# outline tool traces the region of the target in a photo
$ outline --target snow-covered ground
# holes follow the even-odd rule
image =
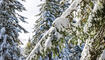
[[[23,33],[25,32],[20,33],[19,39],[23,42],[24,45],[21,46],[24,47],[26,43],[29,38],[32,38],[33,32],[32,34],[33,30],[33,29],[35,22],[36,19],[37,21],[38,17],[34,16],[39,13],[39,7],[36,6],[40,4],[40,0],[27,0],[24,2],[22,1],[21,3],[23,4],[27,11],[19,12],[21,15],[26,17],[29,18],[25,20],[29,23],[28,24],[26,23],[20,22],[20,25],[24,27],[29,33]]]

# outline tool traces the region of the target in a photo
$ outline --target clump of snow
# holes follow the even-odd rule
[[[5,33],[6,32],[5,27],[2,27],[0,31],[0,40]]]
[[[3,1],[4,0],[0,0],[0,6],[1,4]]]
[[[64,31],[65,29],[70,27],[70,23],[68,19],[66,18],[58,17],[60,18],[58,18],[53,22],[53,26],[57,28],[59,31],[60,33],[60,31]]]
[[[100,60],[105,60],[105,48],[99,59]]]
[[[5,31],[5,27],[1,28],[1,32],[0,30],[1,34],[5,34],[6,30]]]
[[[0,39],[2,39],[2,36],[0,32]]]
[[[51,37],[48,37],[48,38],[45,43],[45,47],[44,51],[48,50],[46,49],[49,48],[51,49],[51,45],[52,45],[51,41]]]
[[[4,60],[3,56],[0,56],[0,60]]]
[[[83,31],[86,33],[87,33],[88,29],[87,23],[84,27]]]
[[[87,45],[89,44],[89,39],[86,40],[87,43],[86,43],[84,48],[83,49],[82,53],[80,54],[82,55],[80,60],[84,60],[87,56],[87,59],[90,55],[89,54],[89,46],[91,45]]]
[[[74,0],[76,1],[72,1],[74,2],[70,5],[68,9],[67,8],[65,12],[62,12],[64,13],[60,16],[66,18],[69,14],[70,16],[70,13],[74,10],[76,10],[77,6],[82,0]]]
[[[62,36],[63,38],[62,34],[58,33],[60,32],[55,32],[55,35],[57,38],[58,41]]]
[[[79,38],[78,40],[78,46],[82,46],[80,45],[82,42]]]
[[[3,42],[6,43],[7,39],[7,35],[4,35],[4,39]]]

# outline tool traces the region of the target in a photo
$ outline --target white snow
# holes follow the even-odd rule
[[[67,28],[69,28],[70,24],[69,20],[66,18],[59,17],[53,22],[53,26],[57,28],[57,29],[60,31],[58,32],[63,31]]]
[[[82,40],[78,39],[78,46],[82,46],[80,45],[82,42]]]
[[[0,40],[5,33],[6,32],[5,27],[2,27],[0,31]]]
[[[57,38],[58,41],[62,36],[63,38],[62,34],[58,33],[60,32],[55,32],[55,35]]]
[[[66,18],[69,14],[70,16],[70,14],[72,11],[77,9],[77,5],[83,0],[77,0],[73,1],[73,3],[68,7],[70,8],[66,9],[65,13],[64,11],[63,14],[60,16]]]
[[[3,1],[4,0],[0,0],[0,6],[1,4]]]
[[[70,23],[69,20],[66,18],[72,11],[75,10],[78,4],[80,3],[82,0],[76,0],[70,5],[70,7],[62,14],[61,17],[58,17],[57,19],[55,19],[55,21],[53,22],[53,27],[52,27],[46,32],[42,38],[36,45],[29,55],[26,60],[29,60],[33,54],[35,54],[35,51],[37,51],[40,46],[40,43],[43,41],[45,42],[45,45],[46,47],[42,48],[45,49],[46,47],[49,47],[49,46],[47,46],[49,42],[51,41],[51,38],[49,37],[49,34],[53,35],[52,32],[54,31],[54,32],[57,32],[56,30],[56,27],[59,31],[58,33],[61,31],[63,31],[66,30],[66,28],[69,28],[70,27]],[[58,34],[60,38],[62,36]],[[46,36],[48,39],[46,40]],[[48,37],[49,37],[49,38]]]
[[[51,36],[50,38],[49,36],[45,43],[45,47],[44,51],[48,50],[46,49],[48,48],[52,49],[50,48],[52,45],[51,40]]]
[[[7,39],[7,35],[4,35],[4,37],[3,42],[6,43]]]
[[[100,60],[105,60],[105,48],[99,59]]]
[[[0,56],[0,60],[4,60],[3,56]]]
[[[0,32],[0,39],[2,39],[2,36]]]
[[[1,31],[1,35],[4,34],[5,34],[6,30],[5,31],[5,27],[2,27],[0,33]]]
[[[85,56],[89,57],[90,56],[89,53],[89,48],[88,43],[86,43],[82,53],[81,54],[82,56],[80,60],[83,60],[87,57]],[[86,42],[90,42],[88,40],[90,39],[87,39]]]

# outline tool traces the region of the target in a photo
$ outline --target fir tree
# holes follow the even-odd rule
[[[62,46],[64,43],[63,41],[63,44],[61,38],[68,35],[69,34],[72,38],[69,39],[68,43],[73,43],[71,44],[77,45],[77,42],[80,47],[82,43],[85,43],[85,46],[83,50],[81,59],[79,60],[95,60],[99,59],[99,55],[100,56],[102,52],[105,48],[103,40],[104,40],[105,26],[104,19],[105,21],[105,0],[74,0],[67,10],[64,12],[63,13],[61,16],[56,19],[55,20],[52,24],[52,25],[48,31],[47,31],[36,45],[30,54],[27,59],[31,57],[32,55],[38,53],[36,52],[41,52],[43,54],[45,53],[43,52],[54,51],[56,52],[56,50],[51,49],[53,48],[57,48],[54,46],[58,46],[55,44],[53,42],[53,36],[55,35],[57,39],[55,41],[56,42],[58,41],[59,44],[57,45]],[[59,40],[60,38],[60,42]]]
[[[59,0],[46,0],[45,3],[40,4],[39,6],[41,6],[40,11],[41,11],[40,14],[37,15],[41,17],[36,21],[35,30],[34,28],[35,32],[34,30],[35,34],[33,37],[32,44],[33,48],[34,47],[36,43],[40,42],[39,41],[46,32],[48,29],[49,31],[49,29],[52,25],[52,23],[57,17],[61,16],[61,15],[66,8],[67,10],[67,8],[69,4],[67,0],[63,3],[60,3],[63,1]],[[48,52],[48,55],[46,57],[53,54],[52,53],[51,51],[49,54]],[[31,51],[33,49],[26,49],[26,51],[30,51],[29,50]],[[51,57],[48,57],[52,59],[52,55]]]
[[[63,13],[63,12],[68,7],[69,3],[67,3],[68,1],[67,1],[63,4],[62,5],[60,4],[60,0],[46,0],[45,3],[40,4],[39,6],[41,6],[40,10],[41,12],[37,15],[41,17],[38,20],[37,19],[35,23],[36,23],[34,31],[35,30],[35,35],[33,37],[34,38],[34,42],[32,42],[34,44],[37,43],[37,41],[39,41],[42,38],[43,34],[45,34],[45,32],[52,26],[52,22]],[[36,42],[35,42],[36,41]]]
[[[19,25],[19,21],[26,22],[24,20],[25,18],[17,13],[15,12],[17,11],[21,12],[22,10],[26,10],[25,9],[21,3],[19,1],[15,0],[0,0],[0,60],[23,60],[22,54],[20,53],[19,44],[20,43],[22,42],[18,39],[19,33],[17,32],[21,32],[22,29],[24,32],[27,32],[24,28]]]

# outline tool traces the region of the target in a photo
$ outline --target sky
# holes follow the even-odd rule
[[[25,20],[29,23],[28,24],[26,23],[20,22],[19,24],[26,29],[29,33],[25,33],[23,32],[18,34],[20,34],[19,38],[23,43],[24,45],[21,46],[25,46],[25,45],[29,38],[33,38],[32,37],[34,33],[32,33],[33,31],[33,29],[35,22],[36,19],[37,21],[38,17],[34,16],[39,13],[39,7],[36,6],[40,4],[40,0],[27,0],[24,2],[20,2],[23,4],[27,11],[19,12],[20,15],[21,13],[21,15],[26,17],[29,18]]]

